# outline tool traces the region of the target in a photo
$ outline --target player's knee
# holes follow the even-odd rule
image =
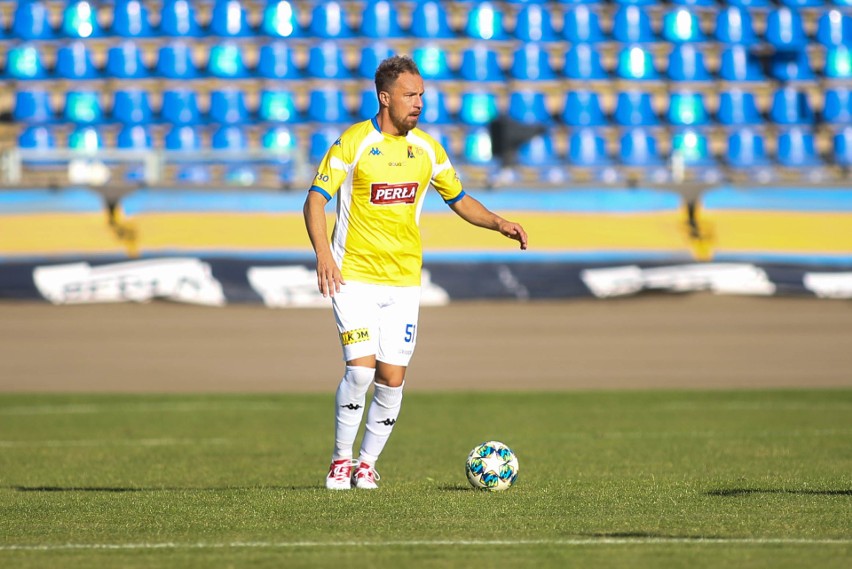
[[[374,379],[376,371],[375,368],[358,366],[346,366],[345,380],[353,385],[360,390],[366,390],[370,386]]]

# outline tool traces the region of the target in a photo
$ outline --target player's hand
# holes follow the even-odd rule
[[[317,258],[317,270],[318,288],[323,297],[332,297],[341,290],[341,285],[345,284],[340,269],[331,257],[327,257]]]
[[[527,250],[527,234],[520,224],[513,222],[506,221],[500,224],[499,231],[505,236],[519,242],[521,250]]]

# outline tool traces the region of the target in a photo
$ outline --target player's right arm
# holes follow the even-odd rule
[[[316,255],[316,268],[318,288],[323,297],[334,296],[335,292],[339,292],[341,284],[345,284],[340,270],[333,257],[328,237],[325,207],[328,201],[325,195],[317,191],[309,191],[303,209],[307,232]]]

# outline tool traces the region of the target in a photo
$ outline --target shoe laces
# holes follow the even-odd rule
[[[356,473],[356,477],[362,477],[367,478],[368,481],[373,482],[381,480],[381,477],[374,467],[365,462],[361,462],[358,466]]]
[[[350,479],[352,468],[358,464],[357,460],[353,459],[340,459],[332,462],[331,469],[329,477],[339,481]]]

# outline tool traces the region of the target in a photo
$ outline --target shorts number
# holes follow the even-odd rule
[[[413,342],[416,336],[416,324],[407,324],[405,330],[405,336],[404,340],[407,344]]]

